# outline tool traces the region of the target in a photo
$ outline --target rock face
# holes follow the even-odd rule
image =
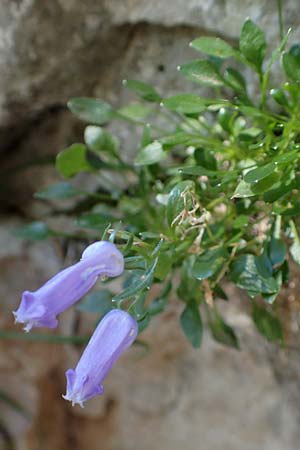
[[[102,86],[108,97],[114,96],[104,88],[111,83],[111,78],[120,82],[120,75],[128,70],[127,57],[132,50],[132,40],[137,29],[151,28],[151,32],[146,41],[141,40],[141,47],[147,48],[155,43],[163,60],[165,55],[177,48],[177,28],[188,27],[190,38],[197,34],[214,33],[236,40],[245,17],[249,16],[267,30],[267,36],[271,43],[277,40],[278,31],[276,6],[269,0],[258,1],[244,0],[242,8],[238,0],[189,0],[185,1],[133,0],[106,0],[102,1],[56,0],[46,4],[37,0],[4,0],[0,6],[0,120],[2,127],[11,124],[19,123],[30,116],[54,105],[63,105],[70,96],[91,93],[97,85]],[[300,23],[297,0],[286,0],[284,7],[285,27],[293,26],[297,32]],[[143,64],[157,64],[156,54],[150,61],[146,51],[146,55],[136,55]],[[168,43],[158,32],[162,29],[169,33]]]
[[[141,449],[192,450],[200,446],[208,450],[253,450],[258,448],[264,450],[297,450],[299,446],[299,395],[295,390],[297,379],[289,386],[291,377],[299,366],[299,354],[288,355],[285,351],[270,347],[255,331],[244,307],[245,299],[227,289],[233,301],[224,307],[227,321],[233,325],[238,333],[242,346],[241,352],[218,345],[206,334],[201,350],[193,350],[186,341],[177,324],[181,307],[173,303],[162,316],[153,322],[142,338],[150,347],[148,352],[138,346],[131,348],[118,362],[104,382],[104,395],[88,403],[85,409],[74,408],[60,397],[65,391],[64,370],[75,365],[83,348],[71,345],[45,344],[11,340],[0,340],[0,392],[4,392],[17,402],[25,411],[17,411],[9,405],[3,404],[0,411],[0,449],[12,448],[30,450],[46,449],[70,450],[85,448],[92,450],[136,450]],[[34,289],[60,269],[63,260],[61,251],[53,243],[28,245],[15,241],[8,232],[15,222],[1,222],[0,236],[6,243],[6,252],[2,247],[0,263],[1,289],[1,328],[13,329],[11,312],[18,304],[21,290],[25,288]],[[59,333],[67,335],[77,331],[80,335],[89,332],[95,318],[81,317],[73,310],[61,315]],[[270,355],[274,357],[274,364],[270,363]],[[287,363],[290,357],[294,363]],[[68,256],[75,260],[75,255]]]
[[[249,16],[266,29],[268,38],[274,46],[277,41],[276,1],[267,0],[233,0],[177,0],[173,1],[143,0],[55,0],[48,2],[33,0],[3,0],[0,5],[0,127],[1,180],[0,203],[3,209],[0,225],[0,329],[13,330],[11,310],[16,307],[22,290],[36,288],[67,263],[75,260],[74,254],[66,258],[57,242],[29,245],[14,239],[9,230],[25,218],[36,218],[41,212],[41,206],[32,201],[32,193],[57,176],[45,163],[59,150],[81,136],[82,126],[66,111],[65,104],[69,97],[80,95],[95,95],[118,105],[126,101],[128,94],[121,88],[121,80],[126,77],[152,82],[163,93],[183,92],[185,88],[176,70],[178,64],[196,56],[187,43],[196,36],[216,33],[235,42],[245,17]],[[134,347],[119,361],[106,381],[104,396],[91,402],[84,410],[73,408],[60,398],[65,389],[64,370],[75,365],[82,349],[71,345],[43,344],[13,340],[0,340],[0,450],[77,450],[85,448],[91,450],[189,450],[201,448],[208,450],[299,450],[300,390],[300,355],[295,338],[295,348],[289,352],[268,346],[255,332],[245,311],[245,301],[239,300],[239,293],[232,293],[233,301],[225,307],[228,322],[234,325],[240,336],[243,350],[238,352],[219,346],[206,336],[201,351],[195,351],[188,346],[177,325],[180,308],[172,305],[164,315],[155,321],[143,337],[151,349],[145,355],[140,347]],[[90,318],[82,318],[72,311],[62,317],[59,333],[87,333],[92,322]],[[294,41],[299,37],[299,0],[285,0],[284,7],[285,28],[295,26]],[[25,408],[18,411],[2,400],[3,392]],[[125,127],[116,130],[126,144],[130,138],[131,130]],[[295,337],[299,331],[295,319]],[[292,295],[297,296],[297,287]]]

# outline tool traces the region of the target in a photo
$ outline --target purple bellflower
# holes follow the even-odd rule
[[[98,325],[79,361],[75,369],[70,369],[66,371],[67,385],[67,391],[63,398],[72,402],[72,406],[78,403],[83,408],[83,402],[103,393],[103,387],[101,383],[115,362],[120,356],[135,340],[138,332],[138,325],[135,319],[131,315],[124,311],[118,309],[114,309],[104,316]]]
[[[83,253],[79,262],[63,270],[43,285],[41,288],[34,292],[24,291],[19,308],[13,313],[15,317],[16,322],[25,324],[24,330],[28,332],[34,327],[42,327],[55,328],[58,323],[56,316],[71,306],[87,293],[93,286],[96,282],[99,276],[115,277],[121,274],[124,269],[124,260],[123,256],[113,243],[105,241],[98,241],[88,246]]]

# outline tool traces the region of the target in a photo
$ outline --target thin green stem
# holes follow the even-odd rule
[[[47,343],[54,344],[84,344],[88,342],[90,338],[89,336],[72,336],[58,335],[54,335],[35,333],[26,334],[26,333],[8,331],[0,330],[0,339],[13,340],[22,340],[27,341]]]
[[[282,0],[277,0],[278,17],[279,33],[279,37],[281,41],[283,38],[284,33],[283,28],[283,22],[282,5]]]

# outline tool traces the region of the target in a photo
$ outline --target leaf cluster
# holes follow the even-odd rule
[[[283,342],[283,330],[276,303],[279,293],[288,280],[290,259],[300,266],[299,214],[300,160],[300,47],[296,45],[287,50],[288,33],[272,54],[268,54],[264,32],[250,19],[242,27],[238,49],[219,38],[201,37],[190,43],[200,57],[179,66],[180,74],[195,84],[193,91],[165,97],[149,84],[134,80],[124,80],[124,85],[138,100],[117,109],[100,99],[76,98],[69,100],[68,107],[77,117],[87,123],[82,143],[75,143],[58,154],[55,167],[65,180],[36,194],[37,198],[49,202],[73,197],[82,203],[84,198],[92,198],[94,203],[74,218],[80,235],[109,238],[117,243],[125,254],[126,274],[123,289],[117,296],[109,290],[89,295],[80,305],[80,309],[101,315],[115,307],[124,307],[138,319],[141,331],[147,327],[152,317],[163,312],[174,293],[183,304],[179,322],[185,335],[194,347],[200,347],[204,321],[216,340],[234,348],[239,348],[237,335],[230,325],[225,322],[219,311],[218,302],[229,300],[221,285],[227,279],[247,293],[252,306],[252,316],[258,331],[271,341]],[[129,162],[124,148],[117,137],[110,133],[108,124],[113,121],[124,121],[136,126],[140,135],[134,160]],[[99,191],[85,192],[73,185],[72,179],[82,172],[97,174],[104,183]],[[19,231],[24,238],[41,239],[55,233],[38,221]],[[281,61],[283,80],[277,87],[271,83],[272,66],[277,60]],[[256,83],[259,96],[252,97],[244,73]],[[210,96],[203,96],[198,89],[202,86],[210,88]],[[153,299],[153,285],[157,294]]]

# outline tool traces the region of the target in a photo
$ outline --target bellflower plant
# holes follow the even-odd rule
[[[67,400],[71,401],[73,406],[78,403],[83,408],[83,402],[103,393],[103,388],[101,384],[103,380],[115,362],[126,349],[133,343],[137,336],[138,330],[138,325],[136,320],[129,314],[122,310],[114,309],[103,317],[93,334],[75,369],[70,369],[66,371],[67,385],[67,393],[63,397]]]
[[[22,296],[21,302],[19,308],[13,313],[15,317],[16,322],[25,324],[25,331],[29,331],[34,327],[43,327],[54,328],[58,325],[57,315],[64,311],[84,296],[94,285],[100,275],[111,277],[115,277],[121,274],[124,269],[124,261],[123,256],[113,243],[103,241],[99,241],[88,246],[83,253],[80,261],[60,272],[35,292],[25,291]]]
[[[282,301],[280,293],[289,286],[289,269],[291,262],[300,266],[300,45],[288,45],[290,30],[284,35],[281,23],[278,43],[268,47],[264,31],[249,18],[242,26],[238,45],[233,45],[218,37],[199,36],[189,44],[196,55],[195,59],[183,62],[178,68],[178,82],[182,75],[182,93],[162,93],[150,84],[136,80],[124,80],[123,84],[135,101],[120,107],[99,99],[82,97],[68,101],[69,110],[84,123],[82,143],[75,143],[59,152],[56,159],[56,170],[65,179],[38,192],[36,198],[49,202],[51,215],[51,202],[73,197],[72,207],[61,205],[60,212],[77,227],[70,238],[85,237],[96,240],[111,234],[124,256],[125,274],[121,291],[116,293],[109,288],[84,297],[77,309],[101,315],[117,306],[128,311],[138,322],[140,332],[151,323],[152,318],[167,309],[170,300],[178,300],[181,307],[179,323],[185,336],[195,348],[201,346],[204,322],[215,340],[238,350],[239,344],[235,331],[223,318],[220,312],[220,302],[229,300],[226,294],[227,282],[244,291],[250,305],[252,319],[259,332],[272,342],[283,344],[284,326],[289,327],[289,315],[282,320],[280,313],[290,306]],[[56,326],[56,315],[76,301],[87,292],[101,273],[113,276],[123,272],[123,260],[120,255],[110,262],[103,247],[97,247],[99,251],[85,257],[77,264],[67,269],[34,293],[24,292],[20,307],[15,313],[17,321],[26,323],[27,330],[34,326]],[[128,328],[109,324],[120,312],[115,312],[104,319],[75,371],[68,372],[68,386],[66,398],[79,403],[101,391],[100,383],[114,359],[123,346]],[[113,119],[122,120],[137,128],[136,154],[132,155],[132,137],[126,150],[127,141],[112,134],[110,123]],[[59,235],[59,230],[50,228],[46,222],[32,222],[18,232],[21,236],[36,240]],[[87,192],[80,189],[81,172],[96,175],[97,185]],[[273,67],[279,61],[283,70],[274,79],[272,75]],[[96,349],[99,342],[99,358]]]

